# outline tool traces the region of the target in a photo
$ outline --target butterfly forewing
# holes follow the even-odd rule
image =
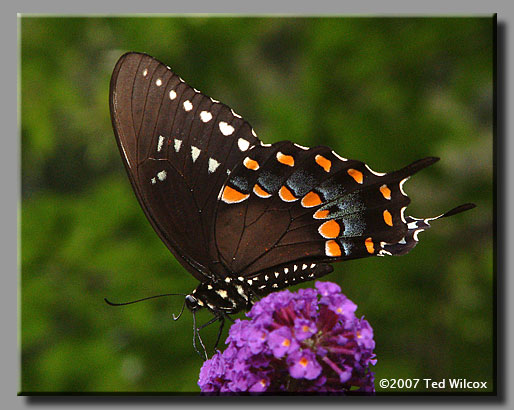
[[[110,95],[111,115],[118,143],[131,181],[139,201],[152,225],[166,245],[192,274],[201,281],[223,271],[218,261],[213,234],[213,226],[216,198],[230,171],[244,159],[246,151],[259,142],[250,125],[228,107],[206,96],[189,86],[166,66],[148,55],[137,53],[128,53],[120,58],[113,72]]]

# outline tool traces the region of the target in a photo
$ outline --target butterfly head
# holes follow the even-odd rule
[[[194,295],[190,294],[185,296],[185,305],[188,309],[189,310],[193,312],[198,310],[202,307],[198,300]]]

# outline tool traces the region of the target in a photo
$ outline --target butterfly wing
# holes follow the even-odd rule
[[[110,101],[111,117],[118,145],[129,177],[138,200],[152,226],[169,249],[186,268],[200,281],[224,271],[218,260],[215,246],[213,224],[216,205],[215,198],[231,170],[242,161],[246,151],[259,142],[250,125],[227,106],[190,87],[168,67],[152,57],[139,53],[127,53],[118,60],[112,76],[110,87]]]
[[[262,293],[297,282],[314,279],[332,271],[326,263],[371,256],[396,255],[405,254],[417,244],[417,233],[429,227],[428,221],[405,216],[404,212],[410,201],[402,186],[411,175],[439,160],[431,157],[418,161],[398,171],[378,174],[362,162],[343,158],[328,148],[321,146],[309,149],[287,141],[267,146],[255,146],[235,169],[219,194],[215,233],[218,250],[223,261],[231,270],[243,276]]]

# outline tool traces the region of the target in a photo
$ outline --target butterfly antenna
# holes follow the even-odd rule
[[[180,312],[177,317],[173,312],[172,316],[174,321],[177,321],[181,316],[184,310],[186,302],[186,299],[184,299],[184,303],[183,304]]]
[[[186,296],[185,294],[175,293],[170,293],[166,294],[156,295],[128,302],[120,303],[115,303],[110,301],[106,298],[104,298],[105,301],[108,305],[113,306],[121,306],[128,305],[140,302],[147,300],[152,299],[169,296]]]

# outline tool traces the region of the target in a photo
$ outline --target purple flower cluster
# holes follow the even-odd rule
[[[308,393],[330,392],[344,394],[352,393],[369,394],[374,393],[374,376],[368,366],[375,363],[373,331],[368,322],[355,316],[356,305],[344,295],[338,285],[328,282],[316,282],[315,289],[300,289],[296,294],[287,290],[270,294],[255,304],[247,315],[252,320],[237,320],[230,329],[226,342],[228,346],[223,353],[218,351],[213,357],[205,362],[201,370],[198,384],[204,393],[268,392],[273,393],[287,392]]]

